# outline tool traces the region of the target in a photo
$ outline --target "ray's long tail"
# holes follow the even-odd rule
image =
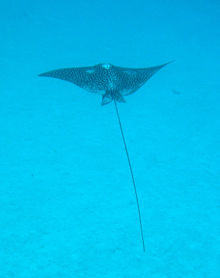
[[[145,251],[145,244],[143,232],[143,227],[142,223],[140,207],[138,197],[136,185],[135,180],[131,163],[130,159],[126,142],[122,126],[121,122],[118,108],[116,99],[115,101],[114,99],[114,103],[117,116],[120,129],[123,141],[126,154],[129,166],[131,176],[134,189],[137,206],[139,220],[141,236],[143,248],[144,253]]]

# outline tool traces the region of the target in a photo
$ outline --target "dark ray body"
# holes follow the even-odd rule
[[[80,87],[90,92],[95,93],[102,95],[102,104],[106,104],[111,102],[113,100],[120,102],[125,102],[124,97],[133,93],[141,87],[154,74],[169,63],[167,63],[158,66],[146,68],[127,68],[119,67],[109,64],[99,64],[94,66],[86,67],[65,68],[63,69],[54,70],[40,74],[39,76],[51,77],[71,82]]]

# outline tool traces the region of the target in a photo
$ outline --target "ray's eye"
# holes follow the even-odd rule
[[[111,65],[107,63],[108,64],[102,64],[102,67],[106,69],[110,69]]]

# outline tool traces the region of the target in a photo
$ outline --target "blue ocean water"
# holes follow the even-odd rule
[[[0,48],[0,254],[0,278],[83,278],[87,277],[104,278],[220,278],[220,196],[219,192],[220,176],[220,50],[220,2],[216,0],[210,1],[133,0],[31,1],[1,1],[0,22],[1,43]],[[118,104],[120,114],[134,171],[140,203],[146,248],[145,254],[142,247],[134,192],[116,114],[112,104],[101,106],[101,96],[88,93],[70,83],[58,80],[37,78],[39,73],[58,68],[94,65],[105,61],[123,67],[145,67],[158,65],[171,60],[176,60],[152,77],[140,90],[126,98],[126,103]]]

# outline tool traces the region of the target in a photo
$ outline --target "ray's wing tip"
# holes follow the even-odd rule
[[[170,64],[175,62],[175,60],[172,60],[170,61],[159,66],[158,65],[158,69],[162,69],[164,67]]]
[[[57,70],[51,70],[49,71],[48,71],[41,73],[38,74],[39,77],[54,77],[54,72],[57,72]]]
[[[41,76],[46,76],[45,73],[38,73],[38,75],[36,76],[43,77]]]
[[[53,71],[48,71],[50,72],[46,72],[38,74],[38,77],[55,77],[53,73]]]
[[[162,65],[163,66],[165,66],[175,62],[175,60],[172,60]]]

